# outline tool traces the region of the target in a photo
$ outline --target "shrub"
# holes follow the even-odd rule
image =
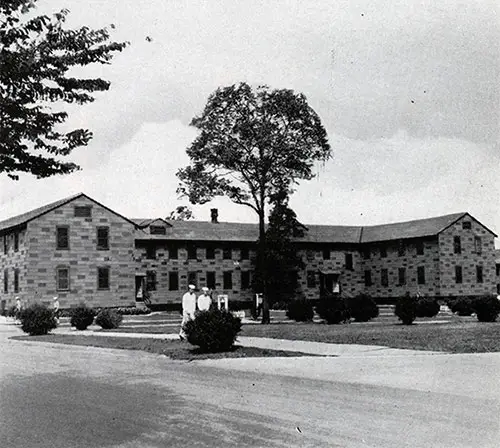
[[[288,305],[286,314],[288,318],[294,320],[298,322],[304,322],[313,320],[314,313],[312,305],[306,298],[291,300]]]
[[[95,314],[94,310],[88,307],[84,304],[80,304],[79,306],[71,310],[71,318],[70,322],[71,326],[75,326],[77,330],[84,330],[88,328],[93,322]]]
[[[336,324],[348,322],[350,318],[350,314],[349,309],[344,299],[340,297],[326,296],[321,298],[316,308],[316,311],[322,319],[323,319],[329,324]]]
[[[21,329],[30,335],[45,335],[53,329],[57,328],[57,321],[52,310],[45,305],[39,304],[34,304],[22,310],[19,314],[19,318],[21,322]]]
[[[477,298],[475,301],[475,310],[477,314],[478,321],[483,322],[495,322],[500,312],[500,301],[494,296],[487,295]]]
[[[146,315],[151,313],[151,309],[147,308],[131,307],[121,307],[116,309],[117,312],[122,315]]]
[[[417,308],[416,313],[417,317],[434,317],[438,314],[440,310],[440,306],[437,300],[433,298],[419,297],[417,300]]]
[[[16,318],[16,320],[19,316],[18,315],[19,313],[17,307],[14,305],[10,307],[7,312],[7,316],[12,318]]]
[[[123,318],[121,314],[117,310],[111,309],[103,309],[96,315],[95,323],[100,326],[104,329],[111,329],[118,328],[121,323]]]
[[[378,317],[379,313],[378,307],[373,299],[369,295],[365,294],[360,294],[347,300],[347,305],[349,309],[350,315],[357,322],[366,322],[374,318]]]
[[[241,320],[225,310],[209,309],[211,310],[198,312],[193,320],[190,320],[184,324],[184,329],[189,343],[200,347],[201,351],[206,352],[218,352],[227,351],[231,349],[237,337],[237,335],[241,330]]]
[[[415,298],[411,297],[409,293],[405,295],[400,297],[396,302],[394,313],[401,320],[404,325],[411,325],[417,316],[417,302]]]
[[[475,303],[476,299],[473,297],[460,297],[452,299],[448,300],[448,305],[451,311],[461,316],[468,316],[472,315],[475,311]]]

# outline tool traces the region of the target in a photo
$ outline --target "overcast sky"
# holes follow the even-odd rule
[[[201,112],[209,94],[219,87],[242,81],[279,88],[289,88],[304,93],[327,129],[334,157],[323,166],[317,166],[317,178],[299,185],[291,203],[303,223],[367,225],[467,211],[493,230],[500,233],[500,143],[500,9],[496,0],[409,0],[265,1],[71,0],[39,0],[39,8],[54,11],[64,7],[70,9],[68,24],[98,27],[115,24],[114,39],[130,41],[131,45],[108,66],[88,67],[83,74],[100,76],[111,81],[111,89],[89,106],[70,109],[72,126],[87,127],[95,133],[90,146],[76,149],[71,157],[82,166],[82,171],[68,176],[39,180],[24,175],[18,183],[0,176],[0,220],[81,191],[128,217],[165,217],[173,208],[187,201],[177,199],[175,171],[189,162],[184,151],[196,135],[196,130],[188,126],[191,118]],[[221,221],[257,222],[253,211],[220,198],[209,205],[192,207],[197,219],[208,220],[210,207],[218,207]]]

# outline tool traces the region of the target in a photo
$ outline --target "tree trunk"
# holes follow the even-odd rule
[[[270,324],[270,313],[268,295],[268,283],[267,279],[268,277],[268,273],[264,261],[266,246],[265,221],[265,215],[263,207],[262,211],[259,215],[259,237],[258,258],[259,268],[262,278],[262,293],[263,297],[262,302],[262,324]]]

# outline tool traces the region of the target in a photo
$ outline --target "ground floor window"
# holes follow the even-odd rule
[[[457,284],[461,284],[463,280],[462,275],[462,267],[460,266],[455,266],[455,281]]]
[[[206,271],[206,286],[211,289],[215,289],[216,285],[215,274],[216,273],[212,271],[208,271],[207,273]]]
[[[241,289],[244,290],[249,289],[250,287],[250,271],[241,271]]]
[[[157,279],[156,271],[147,271],[146,274],[146,290],[149,291],[156,291]]]
[[[197,284],[197,272],[195,271],[192,271],[188,272],[188,284],[192,284],[196,286]]]
[[[4,271],[4,293],[8,293],[8,271],[6,268]]]
[[[306,275],[307,287],[310,288],[315,288],[316,286],[316,275],[315,271],[310,271],[307,271]]]
[[[56,272],[57,290],[69,290],[69,281],[70,277],[69,272],[69,268],[67,267],[58,267]]]
[[[365,270],[364,273],[364,280],[365,286],[370,286],[372,285],[372,281],[371,272],[370,270]]]
[[[99,267],[98,270],[98,289],[101,290],[108,290],[110,287],[110,268],[108,267]]]
[[[179,281],[178,272],[169,272],[169,290],[171,291],[175,291],[179,290]]]
[[[483,283],[483,266],[479,265],[477,266],[476,267],[476,279],[477,283]]]
[[[405,285],[406,283],[406,268],[399,268],[398,271],[398,275],[399,285]]]
[[[233,288],[232,279],[232,271],[225,271],[223,274],[223,289],[228,290],[226,289],[231,289]]]
[[[19,292],[19,269],[14,269],[14,291],[15,293]]]
[[[418,284],[425,284],[425,267],[421,266],[417,268],[417,278]]]
[[[381,272],[381,286],[387,287],[388,285],[388,270],[386,269],[382,269]]]

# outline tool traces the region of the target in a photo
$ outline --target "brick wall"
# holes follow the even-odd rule
[[[496,294],[495,261],[494,237],[484,226],[468,216],[466,216],[439,235],[440,259],[440,287],[442,296],[457,295],[471,295]],[[455,272],[455,266],[462,266],[462,284],[456,283]],[[483,272],[483,283],[477,283],[476,266],[482,266]],[[454,237],[460,237],[461,254],[457,254],[454,250]],[[481,250],[478,254],[475,245],[475,237],[479,237],[481,241]],[[463,229],[463,221],[472,223],[470,229]]]
[[[133,306],[135,302],[135,285],[134,281],[135,263],[133,259],[134,235],[134,228],[132,224],[86,198],[79,198],[28,223],[29,252],[27,261],[29,272],[27,290],[29,297],[49,303],[54,295],[59,296],[61,309],[71,307],[83,301],[90,306]],[[56,270],[58,266],[70,268],[70,289],[66,291],[57,291]],[[56,229],[58,225],[69,225],[69,250],[60,250],[56,249]],[[109,227],[109,250],[97,250],[97,229],[100,225]],[[110,287],[106,290],[98,290],[97,267],[110,267]],[[89,218],[74,216],[74,206],[91,206],[93,215]]]

